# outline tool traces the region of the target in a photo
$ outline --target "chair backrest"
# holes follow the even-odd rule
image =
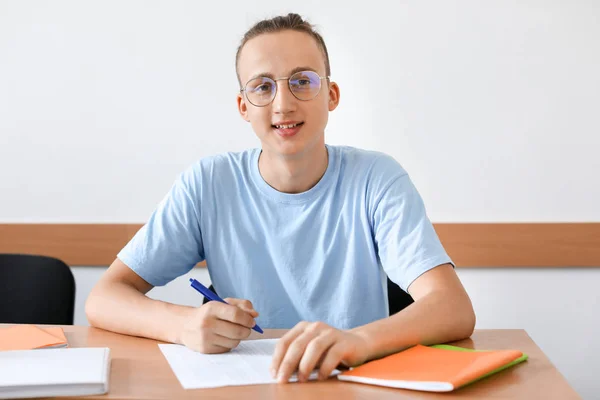
[[[53,324],[72,325],[74,316],[75,292],[75,281],[69,266],[59,259],[43,256],[15,254],[0,254],[0,323]]]
[[[387,282],[388,294],[389,316],[393,315],[407,307],[414,302],[413,298],[398,285],[392,281],[388,277]]]
[[[401,288],[396,284],[388,278],[387,280],[388,294],[388,298],[389,314],[390,316],[400,311],[408,306],[414,302],[413,298]],[[216,293],[213,284],[208,288]],[[207,303],[209,300],[204,297],[203,304]]]

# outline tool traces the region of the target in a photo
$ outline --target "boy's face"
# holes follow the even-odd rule
[[[290,90],[287,80],[276,80],[276,96],[270,104],[262,107],[251,104],[244,93],[239,94],[237,99],[239,112],[244,119],[249,122],[262,144],[263,151],[286,158],[307,156],[324,144],[324,132],[328,119],[328,113],[337,107],[339,100],[339,87],[334,83],[322,78],[320,91],[313,99],[304,101],[296,98]],[[238,71],[243,88],[249,80],[259,76],[268,76],[274,79],[287,78],[298,69],[316,71],[320,77],[326,75],[324,56],[317,44],[316,40],[306,33],[288,30],[280,32],[260,35],[247,42],[241,51],[238,63]],[[282,124],[301,124],[292,129],[277,128]]]

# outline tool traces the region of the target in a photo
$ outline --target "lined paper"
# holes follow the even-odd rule
[[[212,388],[217,387],[276,383],[276,379],[272,378],[269,370],[272,358],[278,339],[254,340],[242,341],[239,346],[227,353],[219,354],[205,354],[193,351],[183,345],[169,344],[158,344],[160,349],[184,389]],[[313,371],[309,379],[316,379],[319,371]],[[297,380],[294,375],[289,382],[293,382]],[[335,375],[340,372],[335,370],[331,375]]]

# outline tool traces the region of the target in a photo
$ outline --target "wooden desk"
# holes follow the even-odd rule
[[[454,392],[438,394],[380,387],[339,381],[333,378],[323,382],[311,382],[300,384],[278,384],[229,387],[210,389],[184,390],[157,346],[158,341],[121,335],[94,328],[75,326],[62,326],[71,347],[111,347],[112,362],[109,393],[104,396],[88,396],[84,399],[184,399],[199,398],[222,399],[368,399],[478,399],[482,398],[499,399],[580,399],[577,394],[524,330],[477,330],[470,339],[453,343],[459,346],[478,349],[518,349],[529,355],[528,361]],[[285,331],[281,330],[267,330],[264,335],[253,334],[252,338],[280,337]]]

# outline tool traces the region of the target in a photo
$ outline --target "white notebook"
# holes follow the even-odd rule
[[[64,349],[20,350],[0,352],[0,399],[63,396],[78,396],[102,394],[107,393],[108,389],[111,357],[109,348],[68,348]]]

